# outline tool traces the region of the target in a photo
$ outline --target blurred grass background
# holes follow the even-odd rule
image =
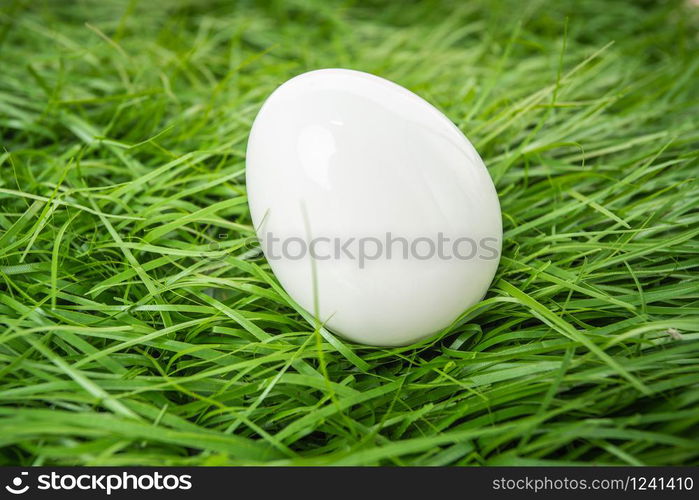
[[[688,1],[470,2],[383,2],[45,1],[3,0],[0,11],[0,463],[25,465],[326,464],[375,465],[698,464],[699,454],[699,192],[697,184],[699,133],[698,6]],[[267,95],[279,84],[302,71],[345,66],[386,77],[420,94],[448,115],[478,148],[497,185],[505,224],[504,254],[498,275],[485,301],[467,311],[453,328],[414,347],[387,349],[357,347],[316,328],[280,288],[260,254],[242,247],[251,232],[244,182],[245,143],[252,120]]]

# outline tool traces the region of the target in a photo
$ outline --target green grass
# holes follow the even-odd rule
[[[687,2],[501,2],[407,3],[250,2],[148,1],[5,2],[0,21],[0,464],[29,464],[299,464],[496,465],[541,464],[698,464],[699,458],[699,69],[698,8]],[[252,233],[244,186],[245,145],[251,122],[266,96],[281,82],[305,70],[346,66],[389,78],[425,97],[452,119],[476,145],[496,182],[503,211],[506,242],[499,272],[485,300],[467,311],[451,329],[418,345],[397,349],[366,348],[314,329],[312,317],[291,303],[258,253],[243,246]]]

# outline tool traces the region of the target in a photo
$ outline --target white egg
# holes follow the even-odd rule
[[[265,255],[279,282],[296,302],[319,319],[330,330],[350,340],[376,346],[406,345],[441,331],[457,319],[464,310],[482,300],[498,267],[502,238],[501,212],[495,187],[478,153],[455,125],[433,106],[399,85],[367,73],[343,69],[325,69],[298,75],[277,88],[265,102],[254,121],[247,147],[247,189],[252,220]]]

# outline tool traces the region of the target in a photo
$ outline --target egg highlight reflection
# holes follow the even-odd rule
[[[299,305],[319,318],[326,328],[350,340],[368,345],[391,346],[410,344],[443,330],[455,321],[464,310],[482,300],[494,276],[499,262],[502,238],[501,212],[494,185],[478,153],[456,126],[431,104],[399,85],[367,73],[343,69],[324,69],[301,74],[278,87],[265,102],[254,121],[247,146],[246,179],[251,217],[266,258],[282,286]]]

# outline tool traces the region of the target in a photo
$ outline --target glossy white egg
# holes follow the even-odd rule
[[[369,345],[390,346],[409,344],[446,329],[469,307],[483,299],[498,267],[502,238],[501,212],[495,187],[480,156],[456,126],[432,105],[399,85],[367,73],[343,69],[325,69],[298,75],[277,88],[265,102],[254,121],[247,147],[247,189],[252,220],[267,260],[282,286],[297,303],[320,319],[326,328],[350,340]]]

